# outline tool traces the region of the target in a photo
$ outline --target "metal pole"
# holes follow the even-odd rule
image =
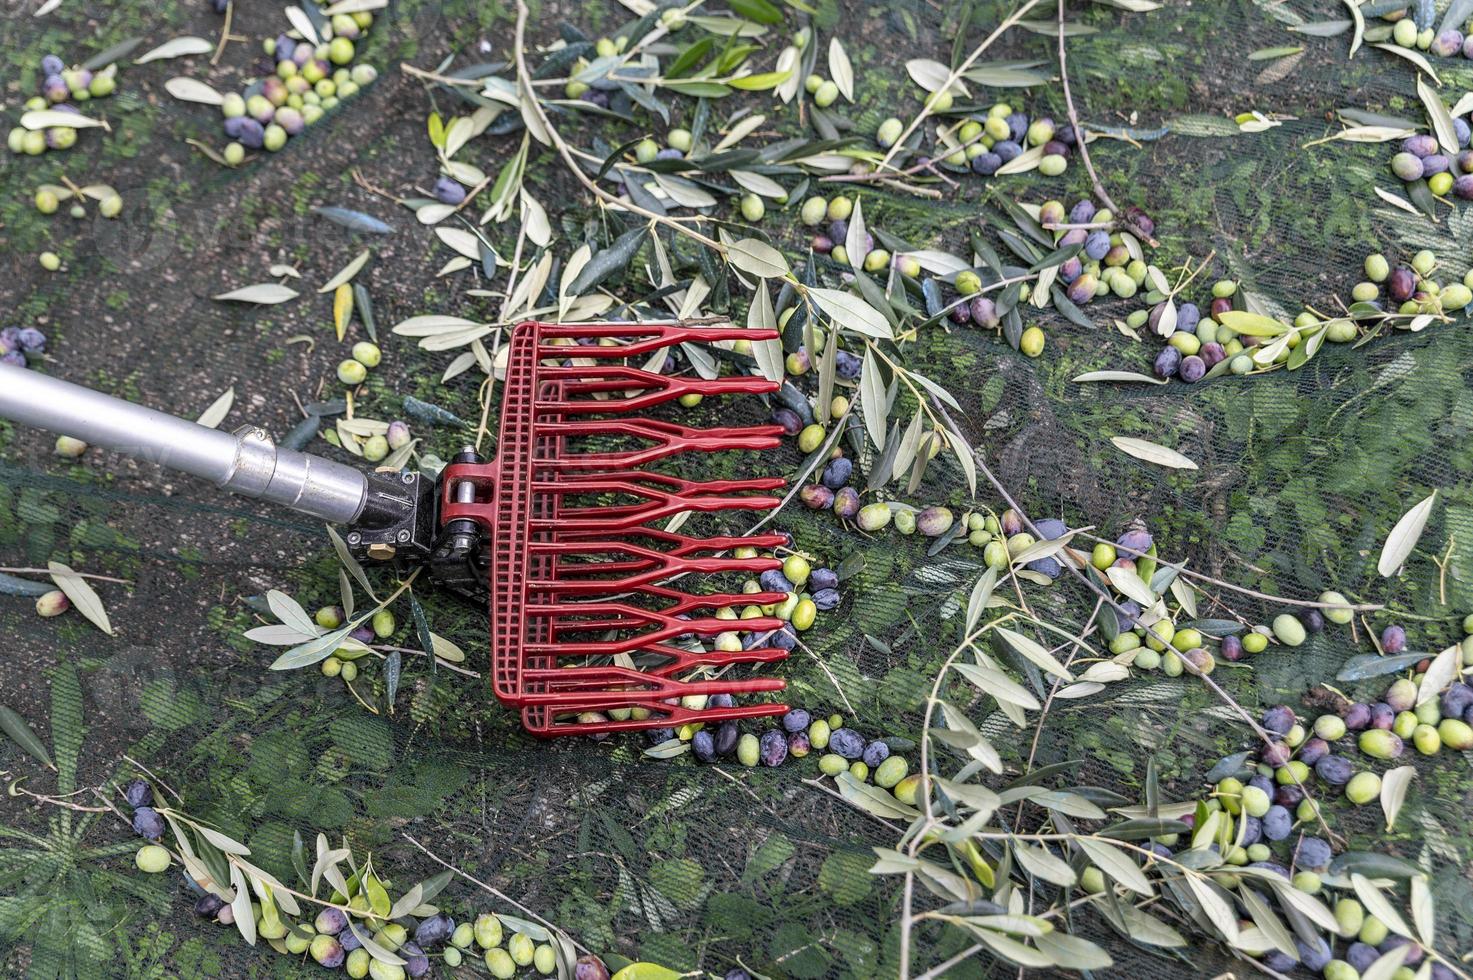
[[[0,417],[67,436],[209,480],[217,486],[243,495],[264,499],[331,522],[350,523],[362,512],[367,494],[367,477],[357,469],[308,454],[277,448],[266,431],[248,425],[228,434],[20,367],[0,364]]]

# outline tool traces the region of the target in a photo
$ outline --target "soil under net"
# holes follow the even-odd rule
[[[51,455],[51,437],[0,423],[0,566],[31,568],[53,560],[130,582],[97,584],[118,634],[108,638],[76,614],[37,620],[28,598],[0,598],[0,698],[45,734],[59,713],[85,725],[75,786],[99,786],[144,764],[182,795],[181,809],[248,845],[258,867],[294,884],[293,836],[343,838],[403,887],[442,870],[407,838],[561,927],[588,950],[721,976],[737,965],[765,977],[893,977],[899,972],[901,877],[868,872],[905,829],[838,799],[810,756],[773,768],[644,757],[645,736],[537,741],[486,688],[486,612],[417,587],[430,627],[466,651],[470,678],[407,654],[392,715],[371,660],[357,684],[373,713],[335,677],[266,668],[278,651],[244,639],[271,588],[311,609],[339,602],[338,562],[321,526],[103,452],[73,463]],[[1149,371],[1160,341],[1131,339],[1110,324],[1142,303],[1108,298],[1085,308],[1094,330],[1030,309],[1049,337],[1042,357],[1024,358],[993,331],[933,323],[906,346],[905,363],[955,395],[957,428],[1026,512],[1113,538],[1135,518],[1148,523],[1162,556],[1259,594],[1311,600],[1328,587],[1389,609],[1217,670],[1212,677],[1253,715],[1282,702],[1313,719],[1302,695],[1320,683],[1375,701],[1390,678],[1337,683],[1336,672],[1393,621],[1429,656],[1462,639],[1461,617],[1473,608],[1473,339],[1463,318],[1358,344],[1328,344],[1298,370],[1157,386],[1073,382],[1087,370]],[[36,176],[8,157],[0,174],[14,275],[0,289],[7,307],[51,333],[44,371],[191,418],[232,384],[238,397],[226,427],[252,421],[281,436],[302,418],[291,401],[337,396],[331,370],[341,356],[323,296],[295,306],[242,309],[207,298],[290,261],[317,284],[368,244],[308,213],[320,203],[363,209],[393,221],[367,277],[386,357],[356,400],[359,414],[393,420],[409,394],[449,409],[471,426],[412,424],[422,450],[448,460],[475,431],[478,371],[438,383],[452,354],[424,352],[386,327],[423,312],[492,319],[500,300],[463,295],[469,280],[433,278],[450,254],[408,213],[366,193],[349,171],[404,194],[435,179],[423,123],[432,97],[397,65],[469,64],[509,54],[512,10],[470,3],[394,4],[371,41],[380,80],[278,156],[229,172],[192,153],[184,137],[218,142],[214,110],[168,101],[157,65],[125,70],[118,133],[96,163],[138,206],[72,241],[66,279],[42,278],[31,258],[56,231],[26,212]],[[1067,39],[1070,82],[1084,123],[1128,138],[1095,140],[1091,155],[1111,196],[1154,217],[1162,268],[1215,256],[1192,292],[1229,277],[1284,319],[1348,296],[1368,252],[1403,260],[1424,247],[1458,270],[1473,257],[1473,214],[1437,203],[1434,220],[1384,204],[1372,186],[1405,193],[1386,168],[1394,143],[1311,142],[1340,130],[1337,108],[1424,121],[1413,64],[1388,52],[1287,28],[1348,16],[1340,4],[1184,3],[1137,15],[1103,4],[1071,4],[1069,18],[1096,30]],[[937,672],[964,634],[968,596],[985,569],[980,548],[885,531],[870,536],[793,500],[773,521],[820,564],[845,570],[840,607],[823,613],[788,660],[761,670],[786,678],[785,703],[832,715],[911,759]],[[244,944],[235,931],[199,921],[182,874],[142,876],[128,850],[93,860],[79,852],[133,839],[123,823],[103,814],[80,843],[43,863],[21,858],[22,836],[0,845],[0,961],[12,976],[314,976],[321,967]],[[1006,781],[1057,764],[1046,784],[1139,805],[1154,767],[1163,801],[1199,800],[1216,761],[1256,745],[1237,715],[1195,678],[1141,670],[1084,698],[1053,701],[1040,733],[1011,725],[989,698],[951,673],[938,693],[967,713],[1001,752]],[[1473,949],[1470,756],[1447,750],[1423,759],[1392,833],[1378,805],[1355,807],[1328,790],[1324,812],[1348,850],[1392,853],[1430,872],[1439,951]],[[827,3],[813,17],[821,44],[838,35],[855,63],[860,98],[845,112],[862,135],[920,105],[904,62],[949,56],[957,5]],[[1031,204],[1088,196],[1088,179],[1076,162],[1063,176],[962,177],[935,202],[869,186],[861,193],[867,222],[915,245],[968,255],[984,189]],[[1069,930],[1103,945],[1115,963],[1095,976],[1203,976],[1254,969],[1205,939],[1174,950],[1124,939],[1088,908],[1072,910]],[[533,147],[527,180],[563,236],[604,245],[622,230],[617,216],[595,214],[556,158]],[[913,494],[894,482],[874,498],[1000,512],[1007,506],[984,478],[973,501],[960,465],[943,452]],[[804,457],[790,439],[773,452],[679,457],[661,468],[692,478],[798,474]],[[214,14],[128,5],[96,27],[98,47],[129,34],[217,36]],[[90,25],[68,5],[40,25],[8,23],[3,64],[30,79],[41,53]],[[1376,560],[1395,520],[1435,489],[1439,505],[1404,573],[1383,579]],[[549,43],[566,22],[596,37],[631,19],[617,4],[536,6],[530,40]],[[1065,576],[1049,587],[1022,585],[1037,614],[1069,632],[1085,629],[1096,598]],[[89,817],[18,796],[1,804],[4,828],[48,840]],[[751,396],[651,414],[689,424],[761,424],[775,406]],[[977,939],[935,919],[914,926],[912,976],[945,962]],[[1199,615],[1268,623],[1283,606],[1204,584]],[[1026,89],[974,88],[979,105],[1013,98],[1035,115],[1067,116],[1057,80]],[[1014,29],[985,57],[1039,61],[1056,76],[1055,37]],[[1132,436],[1177,449],[1200,468],[1173,471],[1122,455],[1108,437]],[[594,120],[564,126],[611,149],[661,123]],[[458,880],[439,902],[458,919],[481,908],[524,914]],[[19,747],[0,741],[0,770],[41,794],[54,788]],[[796,260],[808,238],[794,203],[761,226]],[[1448,104],[1473,83],[1473,60],[1431,57]],[[467,156],[493,175],[522,137],[480,136]],[[963,54],[1015,7],[971,3]],[[984,952],[943,971],[946,977],[1008,976],[1019,968]],[[237,10],[236,30],[255,39],[281,30],[279,9]],[[1024,686],[1047,695],[1050,680],[999,644],[996,653]],[[739,533],[748,515],[697,515],[686,533]],[[1256,109],[1280,124],[1242,133],[1231,116]],[[419,646],[409,609],[400,604],[396,645]],[[791,107],[768,123],[781,136],[803,132]],[[945,776],[962,764],[944,748],[931,760]],[[351,463],[352,457],[317,438],[308,449]],[[630,273],[626,297],[649,292],[642,274]],[[516,224],[493,231],[510,256]],[[839,267],[819,261],[818,275],[835,286]],[[1056,7],[1043,3],[1029,16],[1052,24]],[[224,65],[255,58],[230,44]],[[475,957],[455,975],[487,975]],[[922,891],[916,911],[945,903]],[[1286,44],[1303,52],[1249,57]]]

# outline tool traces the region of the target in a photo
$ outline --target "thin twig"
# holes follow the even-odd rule
[[[1231,583],[1187,568],[1185,562],[1177,563],[1163,561],[1158,558],[1158,565],[1175,569],[1180,574],[1268,602],[1311,608],[1347,608],[1357,612],[1379,611],[1385,607],[1380,604],[1350,604],[1303,600],[1267,594]],[[1132,558],[1150,557],[1147,552],[1125,546],[1083,531],[1077,531],[1076,535],[1087,539],[1113,545],[1119,552],[1129,554]]]
[[[36,574],[47,575],[51,574],[49,569],[29,567],[0,567],[0,573],[19,574]],[[77,577],[107,582],[132,585],[133,581],[129,579],[112,577],[95,574],[76,572]]]
[[[711,248],[724,257],[727,253],[726,246],[670,218],[621,199],[598,187],[581,169],[565,141],[552,124],[531,86],[532,74],[527,65],[525,51],[526,25],[529,13],[525,0],[518,0],[513,44],[519,84],[527,109],[535,118],[552,144],[576,179],[599,200],[643,217],[656,224],[670,228]]]
[[[1058,27],[1057,48],[1063,94],[1070,122],[1076,137],[1076,146],[1090,179],[1095,196],[1140,239],[1153,248],[1159,245],[1152,235],[1146,233],[1136,220],[1125,215],[1114,202],[1102,183],[1092,163],[1087,146],[1088,141],[1079,121],[1077,110],[1073,101],[1068,77],[1064,26],[1066,5],[1065,0],[1058,0]]]
[[[424,853],[433,861],[462,878],[514,907],[531,919],[567,937],[569,942],[576,948],[585,953],[591,953],[591,951],[554,924],[492,886],[470,875],[441,858],[409,834],[400,834],[403,838]]]
[[[978,45],[949,75],[945,82],[937,91],[948,91],[986,50],[1004,34],[1019,22],[1027,12],[1037,5],[1040,0],[1027,0]],[[905,144],[907,139],[931,114],[932,99],[926,98],[922,109],[895,141],[877,166],[877,170],[885,170],[892,158]]]

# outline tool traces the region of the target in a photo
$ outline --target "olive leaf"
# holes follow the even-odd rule
[[[1167,380],[1133,372],[1113,370],[1103,370],[1084,373],[1071,379],[1075,383],[1104,382],[1135,382],[1159,385],[1168,384]]]
[[[1416,700],[1418,706],[1435,700],[1460,674],[1462,659],[1462,651],[1459,644],[1453,644],[1432,660],[1421,679]]]
[[[1111,443],[1126,454],[1150,463],[1173,469],[1195,470],[1199,467],[1191,459],[1176,451],[1144,440],[1131,437],[1111,437]]]
[[[312,212],[321,216],[332,222],[352,231],[376,234],[388,234],[394,230],[392,226],[372,216],[360,211],[334,206],[313,206]]]
[[[164,85],[166,91],[177,100],[215,106],[222,106],[225,97],[209,85],[189,77],[179,76],[167,80]]]
[[[1416,768],[1411,766],[1400,766],[1388,771],[1382,778],[1380,797],[1381,806],[1386,817],[1386,831],[1391,832],[1394,828],[1395,821],[1405,801],[1410,783],[1416,777]]]
[[[333,292],[341,286],[350,282],[361,270],[371,257],[371,253],[368,249],[364,249],[325,284],[318,289],[319,295]]]
[[[1378,573],[1384,577],[1391,577],[1399,571],[1414,549],[1424,530],[1437,496],[1435,489],[1433,493],[1409,509],[1398,521],[1384,543],[1377,565]]]
[[[839,326],[867,336],[892,341],[894,336],[888,320],[878,311],[851,293],[825,287],[809,287],[807,291],[820,308]]]
[[[1377,918],[1392,931],[1407,938],[1412,938],[1412,932],[1395,908],[1375,884],[1359,873],[1351,873],[1351,883],[1356,895],[1369,913]]]
[[[786,260],[778,250],[756,239],[747,238],[738,241],[728,246],[727,257],[731,264],[740,270],[763,279],[782,278],[790,275],[790,269]]]
[[[235,395],[233,385],[219,396],[197,419],[197,424],[213,429],[218,427],[232,407]]]
[[[213,300],[250,303],[262,305],[273,305],[283,303],[298,297],[300,294],[286,286],[274,283],[260,283],[213,296]]]
[[[6,705],[0,705],[0,727],[18,746],[44,765],[54,770],[56,767],[46,746],[21,715]]]
[[[65,564],[54,561],[48,561],[47,566],[52,579],[82,615],[108,635],[115,635],[100,598],[87,581]]]
[[[1429,122],[1438,142],[1446,153],[1456,155],[1460,149],[1452,117],[1448,109],[1437,92],[1418,75],[1416,82],[1418,95],[1427,111]]]
[[[169,59],[210,52],[216,47],[214,43],[196,36],[181,36],[170,40],[158,46],[134,60],[135,65],[145,64],[151,61]]]
[[[829,74],[846,100],[850,102],[854,102],[854,71],[850,60],[837,36],[831,38],[828,50],[828,62]]]

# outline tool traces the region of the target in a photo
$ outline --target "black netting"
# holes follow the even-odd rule
[[[118,634],[107,638],[74,613],[41,621],[23,596],[0,600],[0,697],[43,735],[76,714],[86,729],[76,786],[97,786],[143,763],[182,794],[184,809],[248,845],[260,867],[289,882],[293,835],[342,837],[404,887],[439,870],[407,837],[565,929],[589,950],[721,975],[739,964],[763,976],[865,978],[898,972],[900,879],[869,874],[874,847],[894,847],[900,831],[834,797],[810,757],[774,770],[643,758],[644,737],[538,742],[473,679],[407,655],[392,717],[384,709],[384,676],[366,661],[358,687],[377,715],[317,670],[267,672],[274,651],[245,639],[267,589],[285,590],[309,610],[338,602],[337,562],[320,527],[94,449],[79,463],[52,456],[50,437],[0,423],[0,566],[32,569],[52,560],[128,581],[97,584]],[[464,107],[397,69],[498,59],[510,51],[512,10],[472,2],[398,2],[367,47],[380,80],[278,156],[224,171],[182,141],[221,143],[213,110],[171,101],[161,84],[175,73],[205,77],[224,91],[254,73],[258,40],[283,28],[279,9],[244,4],[218,69],[192,61],[123,69],[107,140],[84,135],[85,152],[0,160],[0,218],[12,271],[0,288],[7,319],[44,328],[52,339],[39,370],[192,418],[231,385],[237,396],[227,427],[250,421],[282,435],[303,418],[296,404],[338,396],[329,300],[313,291],[367,244],[376,254],[365,274],[386,356],[357,401],[359,415],[393,420],[410,394],[473,421],[467,429],[409,420],[424,452],[451,459],[479,419],[476,370],[439,384],[453,353],[427,353],[387,327],[419,313],[494,319],[502,301],[477,271],[435,276],[451,255],[413,216],[364,188],[414,196],[436,178],[424,117]],[[906,345],[905,363],[957,396],[956,426],[1027,512],[1114,535],[1143,518],[1164,555],[1253,593],[1311,600],[1326,587],[1392,608],[1213,674],[1252,715],[1324,683],[1372,700],[1385,682],[1336,683],[1335,673],[1390,621],[1407,625],[1411,650],[1437,651],[1458,640],[1470,595],[1473,340],[1461,320],[1356,346],[1328,344],[1300,370],[1161,387],[1072,382],[1090,370],[1148,371],[1160,345],[1114,329],[1141,301],[1106,299],[1087,307],[1093,331],[1030,309],[1048,336],[1042,357],[1025,359],[995,334],[939,321]],[[1068,40],[1069,75],[1081,118],[1122,138],[1096,140],[1092,157],[1111,196],[1154,217],[1163,269],[1213,258],[1190,292],[1205,308],[1211,281],[1232,277],[1280,316],[1337,309],[1373,250],[1402,260],[1427,247],[1460,278],[1473,228],[1461,210],[1438,204],[1435,223],[1383,204],[1371,187],[1405,193],[1386,167],[1393,144],[1309,143],[1340,130],[1340,107],[1422,120],[1413,66],[1387,53],[1286,28],[1345,16],[1339,5],[1242,1],[1128,14],[1104,4],[1071,5],[1070,17],[1097,30]],[[968,594],[984,568],[980,549],[885,532],[869,536],[794,501],[773,522],[824,565],[846,570],[842,606],[824,614],[784,666],[788,700],[893,742],[914,768],[922,714],[940,665],[961,637]],[[244,946],[235,932],[197,921],[181,877],[136,874],[129,847],[104,856],[57,854],[54,865],[0,857],[0,961],[16,976],[312,975],[314,966]],[[1144,672],[1087,698],[1055,701],[1036,744],[960,680],[941,687],[995,742],[1010,773],[1072,762],[1051,785],[1101,787],[1139,804],[1152,760],[1166,800],[1198,799],[1207,769],[1253,742],[1231,711],[1191,678]],[[1393,834],[1375,806],[1326,805],[1352,850],[1382,849],[1434,869],[1439,950],[1466,950],[1470,936],[1467,758],[1447,751],[1424,760]],[[856,65],[860,100],[844,112],[862,134],[919,106],[905,60],[946,57],[960,10],[908,1],[874,8],[829,0],[812,16],[822,44],[837,33]],[[1062,177],[961,178],[935,201],[881,188],[862,191],[867,222],[912,245],[966,254],[1002,198],[1033,204],[1084,197],[1089,181],[1077,163]],[[128,3],[0,25],[8,103],[28,97],[39,56],[54,48],[70,60],[125,37],[216,36],[219,22],[208,10]],[[550,152],[531,149],[527,182],[565,241],[612,241],[624,219],[596,211]],[[1244,968],[1208,942],[1172,954],[1127,942],[1077,909],[1071,929],[1107,946],[1117,975],[1192,976]],[[36,215],[33,186],[63,175],[113,183],[128,202],[118,221]],[[47,838],[93,820],[78,849],[131,842],[123,824],[14,797],[4,802],[3,827]],[[466,669],[485,672],[485,612],[418,588],[430,627],[467,651]],[[1381,578],[1376,558],[1395,518],[1435,489],[1440,505],[1403,576]],[[803,457],[791,442],[761,458],[683,457],[668,466],[687,476],[797,475]],[[532,38],[550,44],[564,21],[597,36],[630,20],[622,6],[542,3],[533,13]],[[267,277],[273,262],[301,270],[303,299],[279,307],[241,308],[208,297]],[[914,494],[892,483],[879,498],[972,508],[962,468],[942,453]],[[1035,612],[1071,632],[1088,622],[1095,598],[1067,579],[1027,590]],[[1267,623],[1283,609],[1257,595],[1204,584],[1201,615]],[[564,129],[603,152],[662,124],[639,114],[636,124],[563,114]],[[753,397],[656,414],[696,424],[766,422],[773,406]],[[915,974],[965,950],[973,940],[934,921],[915,928]],[[364,241],[311,213],[312,205],[350,206],[392,221],[396,234]],[[1109,436],[1133,436],[1178,449],[1200,468],[1173,472],[1122,456]],[[976,89],[980,105],[1000,99],[1065,119],[1057,82],[1026,90]],[[984,57],[1055,62],[1054,38],[1016,30]],[[796,199],[759,226],[796,259],[807,240]],[[474,140],[463,157],[494,174],[519,146],[520,133]],[[442,900],[457,915],[517,909],[458,884]],[[970,3],[963,54],[1012,9]],[[1434,59],[1448,103],[1473,79],[1473,61]],[[754,141],[805,132],[791,108],[775,111]],[[607,284],[625,300],[648,294],[643,251],[630,277]],[[946,976],[1004,976],[1016,968],[973,956]],[[0,742],[0,768],[13,779],[36,768],[19,747]],[[1281,123],[1260,133],[1233,133],[1232,115],[1257,109]],[[687,530],[736,532],[749,522],[728,514],[694,519]],[[515,251],[515,220],[487,232],[504,258]],[[34,262],[44,248],[60,252],[69,271],[47,275]],[[392,643],[420,646],[405,605]],[[686,277],[699,269],[693,252],[667,236]],[[983,477],[975,507],[1006,508]],[[1256,60],[1249,54],[1285,44],[1304,52]],[[318,438],[309,448],[347,462],[350,456]],[[39,770],[23,786],[54,790]],[[692,123],[687,99],[671,125]]]

